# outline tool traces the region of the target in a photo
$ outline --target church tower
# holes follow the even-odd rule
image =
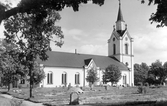
[[[133,39],[130,35],[128,31],[127,25],[124,20],[123,17],[121,9],[121,5],[120,0],[119,1],[119,7],[117,19],[116,23],[116,27],[114,24],[113,29],[113,31],[110,38],[109,37],[108,44],[108,55],[109,57],[113,57],[117,59],[119,61],[126,65],[129,69],[129,74],[128,72],[129,79],[128,77],[129,81],[132,87],[134,84],[134,69],[133,67],[134,63],[133,58],[134,60],[133,45]]]

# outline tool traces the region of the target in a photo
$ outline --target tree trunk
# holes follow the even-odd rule
[[[8,92],[10,89],[10,83],[8,83]]]
[[[31,65],[29,70],[30,78],[30,84],[29,88],[30,86],[30,92],[29,90],[30,96],[31,99],[32,97],[32,83],[33,85],[32,80],[32,65]]]

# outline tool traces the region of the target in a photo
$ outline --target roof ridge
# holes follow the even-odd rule
[[[76,54],[81,55],[85,55],[98,56],[109,57],[106,55],[107,56],[103,55],[99,55],[91,54],[77,53],[68,52],[56,51],[48,51],[48,52],[61,53],[72,54],[74,54],[78,55]]]

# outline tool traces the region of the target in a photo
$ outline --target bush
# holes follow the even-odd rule
[[[143,84],[147,87],[150,85],[147,83]]]
[[[12,99],[11,101],[11,105],[14,106],[21,106],[22,104],[22,100]]]
[[[138,90],[138,93],[146,94],[147,90],[145,86],[139,86],[137,92]]]
[[[18,88],[21,89],[22,87],[21,83],[20,85],[19,83]]]
[[[143,83],[142,82],[138,82],[137,86],[138,85],[139,86],[143,86]]]

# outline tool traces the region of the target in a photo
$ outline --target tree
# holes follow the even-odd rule
[[[63,42],[61,39],[65,38],[64,37],[63,33],[62,35],[61,27],[57,26],[55,26],[55,22],[59,20],[61,18],[58,12],[48,9],[47,10],[47,15],[44,19],[40,20],[39,14],[32,14],[22,13],[24,14],[19,13],[5,20],[4,23],[5,30],[4,33],[6,38],[5,38],[8,43],[13,43],[17,45],[19,47],[18,60],[21,64],[25,66],[26,69],[28,69],[28,74],[30,78],[30,97],[32,97],[32,86],[34,85],[33,76],[33,71],[35,67],[34,66],[35,62],[37,59],[38,58],[44,61],[48,59],[47,51],[49,51],[51,50],[50,43],[52,40],[57,46],[62,47],[60,46],[64,43]],[[54,40],[53,41],[53,37],[54,36],[58,39]]]
[[[113,65],[109,65],[105,70],[103,73],[103,82],[111,82],[112,86],[115,82],[116,83],[120,80],[121,76],[121,72],[118,67],[118,66]]]
[[[33,69],[35,70],[32,70],[32,80],[34,85],[37,85],[41,83],[41,82],[45,77],[45,73],[43,69],[44,68],[41,68],[39,63],[36,61],[34,63],[34,68]]]
[[[166,61],[163,65],[164,68],[167,68],[167,63]]]
[[[41,20],[47,17],[47,10],[49,9],[53,10],[60,11],[64,8],[67,7],[72,7],[74,11],[78,11],[79,9],[79,5],[82,3],[86,4],[86,3],[91,0],[21,0],[19,4],[18,3],[17,7],[11,8],[9,4],[7,5],[3,5],[5,4],[0,3],[0,22],[5,19],[10,18],[8,17],[13,16],[19,13],[35,14],[38,15],[38,16]],[[104,0],[93,0],[91,1],[95,4],[101,5],[100,6],[104,4]]]
[[[157,26],[158,27],[162,27],[167,26],[167,13],[166,15],[167,11],[167,0],[148,0],[149,1],[148,5],[152,5],[151,4],[157,5],[157,9],[155,13],[152,13],[150,19],[148,19],[152,22],[150,23],[156,22],[154,23],[158,23]],[[141,0],[141,1],[143,4],[146,0]]]
[[[162,83],[166,81],[165,80],[167,77],[167,69],[166,71],[162,65],[162,62],[158,61],[160,60],[156,60],[155,62],[151,64],[149,74],[150,75],[153,77],[154,77],[155,84],[164,84]]]
[[[148,66],[146,63],[141,63],[141,65],[139,64],[134,64],[134,81],[136,85],[140,83],[145,83],[148,76],[149,67]]]
[[[88,70],[87,77],[86,76],[86,81],[93,85],[96,81],[98,81],[99,78],[97,76],[97,70],[94,68],[90,68],[92,69]]]
[[[141,82],[144,82],[143,79],[142,69],[139,64],[134,64],[134,81],[135,85],[137,85]]]
[[[0,50],[1,48],[0,64],[1,77],[2,81],[1,81],[3,85],[9,86],[8,87],[8,92],[10,89],[10,85],[12,82],[13,84],[15,80],[16,81],[21,77],[19,76],[23,76],[24,74],[23,70],[20,63],[17,61],[14,60],[18,58],[17,57],[18,48],[15,44],[11,43],[7,43],[4,39],[1,43],[1,47]]]

